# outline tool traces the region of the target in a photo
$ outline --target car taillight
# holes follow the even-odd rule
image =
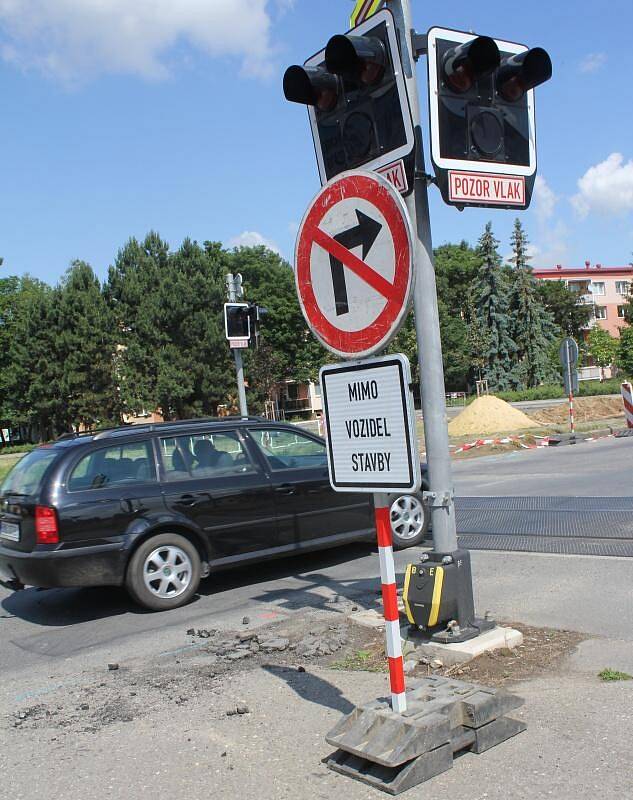
[[[35,520],[36,540],[37,544],[54,544],[59,543],[59,532],[56,512],[54,508],[42,506],[36,506],[35,513]]]

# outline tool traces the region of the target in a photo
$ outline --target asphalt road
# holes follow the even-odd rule
[[[123,591],[110,589],[26,591],[13,594],[0,588],[0,674],[18,679],[28,674],[28,686],[56,675],[146,653],[170,653],[186,645],[185,630],[191,627],[237,628],[248,615],[251,627],[318,607],[337,594],[363,605],[378,589],[378,566],[374,547],[359,545],[225,572],[207,579],[197,600],[185,608],[162,614],[142,613],[131,604]],[[557,624],[597,633],[633,629],[633,559],[589,558],[473,552],[479,608],[492,610],[507,619],[521,619],[534,624]],[[463,496],[633,496],[630,473],[633,439],[604,440],[556,449],[533,450],[455,463],[456,491]],[[589,571],[613,589],[600,602],[595,618],[573,620],[573,602],[554,610],[550,601],[550,587],[566,586],[566,597],[583,596]],[[417,556],[415,549],[397,554],[398,571]]]

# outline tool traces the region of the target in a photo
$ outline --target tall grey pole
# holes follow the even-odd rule
[[[240,411],[240,415],[244,417],[248,416],[244,377],[243,362],[240,348],[232,348],[236,367],[237,382]],[[234,276],[230,273],[226,276],[227,294],[229,302],[236,302],[243,297],[243,291],[241,287],[241,275]]]
[[[393,13],[400,41],[403,65],[416,138],[416,163],[414,190],[405,200],[416,236],[414,243],[416,278],[414,292],[414,307],[425,439],[432,504],[431,510],[435,551],[448,553],[457,549],[453,482],[449,446],[441,341],[427,189],[427,178],[425,172],[420,110],[412,40],[413,28],[411,16],[410,0],[388,0],[387,6]]]
[[[236,366],[238,391],[240,410],[240,415],[244,417],[248,416],[248,412],[245,389],[243,365],[241,350],[236,348],[233,348],[234,357]]]

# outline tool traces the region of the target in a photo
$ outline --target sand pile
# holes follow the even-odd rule
[[[616,417],[621,417],[624,421],[624,414],[621,397],[586,397],[574,399],[574,414],[576,422],[585,422]],[[554,406],[536,411],[530,415],[533,420],[542,424],[561,424],[567,422],[569,418],[569,410],[568,401]]]
[[[473,434],[485,435],[510,432],[539,427],[538,423],[519,410],[514,408],[508,403],[494,396],[484,396],[478,398],[451,421],[448,427],[450,436],[461,436]]]

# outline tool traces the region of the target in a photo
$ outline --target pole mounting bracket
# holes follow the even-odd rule
[[[430,508],[447,508],[454,502],[454,490],[451,489],[443,492],[423,491],[423,500]]]
[[[413,30],[411,32],[411,47],[414,60],[416,61],[423,55],[427,54],[428,50],[428,39],[427,34],[420,34]]]

